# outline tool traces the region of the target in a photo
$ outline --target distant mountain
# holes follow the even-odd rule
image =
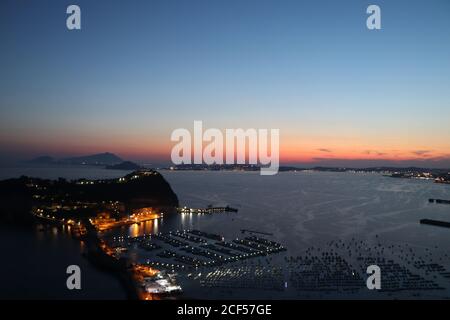
[[[126,212],[147,207],[162,208],[172,211],[173,207],[179,207],[179,200],[169,184],[160,173],[152,170],[145,171],[135,171],[119,179],[89,180],[93,183],[79,183],[87,179],[81,179],[69,182],[63,179],[59,179],[54,181],[23,176],[19,178],[4,180],[0,181],[0,226],[5,223],[26,224],[36,222],[31,214],[32,208],[48,207],[47,199],[52,199],[62,207],[66,205],[68,209],[62,209],[52,213],[56,216],[79,219],[83,217],[95,215],[97,211],[105,212],[104,205],[112,201],[122,202],[123,208]],[[80,202],[89,204],[89,208],[75,205]]]
[[[39,156],[41,157],[37,157],[28,161],[29,163],[38,164],[51,164],[55,162],[55,159],[49,156]]]
[[[106,152],[106,153],[97,154],[85,156],[75,157],[62,159],[57,162],[64,164],[81,165],[115,165],[123,162],[123,160],[119,157],[114,154]]]
[[[138,170],[143,168],[137,164],[130,161],[125,161],[121,163],[113,165],[108,165],[107,164],[106,169],[121,170]]]

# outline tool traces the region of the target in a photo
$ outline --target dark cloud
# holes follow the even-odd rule
[[[319,166],[344,167],[351,167],[355,168],[374,167],[384,166],[401,167],[411,167],[409,166],[428,168],[450,168],[450,155],[443,156],[432,158],[421,158],[405,160],[396,160],[379,158],[369,159],[350,159],[318,157],[313,158],[311,162],[307,163],[299,163],[295,165],[310,167]]]
[[[387,155],[387,153],[381,152],[374,150],[366,150],[362,153],[364,154],[373,155],[382,156]]]
[[[412,153],[418,156],[425,156],[431,152],[433,150],[415,150],[413,151],[412,152]]]
[[[322,148],[317,149],[318,151],[325,152],[329,153],[332,152],[330,149]]]

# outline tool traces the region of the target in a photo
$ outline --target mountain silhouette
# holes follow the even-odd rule
[[[112,153],[106,152],[105,153],[83,156],[67,158],[59,160],[59,162],[65,164],[80,165],[113,165],[118,164],[124,162],[121,158]]]

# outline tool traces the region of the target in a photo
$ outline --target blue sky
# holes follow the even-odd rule
[[[326,159],[327,163],[350,163],[370,159],[381,163],[393,161],[417,161],[433,165],[446,165],[450,156],[450,58],[450,2],[444,0],[422,1],[269,1],[265,0],[105,1],[1,1],[0,8],[2,49],[0,53],[0,157],[24,158],[42,154],[60,156],[93,152],[111,151],[136,160],[166,159],[170,153],[170,131],[180,127],[191,128],[194,120],[203,120],[206,126],[221,128],[281,128],[281,160],[301,163]],[[82,14],[82,31],[70,31],[65,28],[66,8],[70,4],[79,4]],[[382,30],[370,31],[366,28],[366,9],[369,4],[379,4],[382,15]]]

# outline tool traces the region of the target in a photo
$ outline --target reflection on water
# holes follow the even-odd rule
[[[101,271],[94,267],[81,254],[84,250],[84,242],[73,239],[70,233],[70,228],[66,227],[47,226],[38,224],[31,229],[0,225],[0,242],[3,243],[2,254],[9,258],[0,265],[0,273],[6,276],[2,278],[0,294],[0,299],[125,299],[126,295],[119,281],[109,274]],[[68,290],[66,284],[67,277],[66,270],[68,266],[74,264],[80,266],[82,273],[82,290]]]
[[[131,237],[134,237],[141,236],[145,234],[152,234],[159,233],[159,227],[164,224],[163,223],[163,218],[159,218],[159,219],[150,220],[140,223],[135,223],[127,227],[122,227],[121,230],[120,234],[126,234]]]
[[[147,221],[140,223],[136,223],[128,226],[124,226],[120,228],[111,229],[102,234],[106,236],[122,235],[127,236],[134,237],[141,236],[145,234],[154,234],[162,232],[166,232],[174,230],[182,230],[195,228],[198,224],[202,218],[207,219],[212,217],[201,217],[197,215],[182,215],[174,213],[166,217]]]
[[[193,219],[193,214],[191,213],[187,214],[183,214],[179,216],[181,216],[181,219],[182,229],[186,229],[190,226],[192,225]]]
[[[158,233],[159,231],[159,223],[158,219],[151,221],[152,223],[152,227],[153,233]],[[162,219],[161,220],[162,222]]]
[[[107,231],[105,231],[104,235],[124,235],[132,237],[136,237],[141,236],[145,234],[153,234],[161,232],[166,232],[176,230],[181,230],[192,229],[198,227],[199,223],[201,224],[201,219],[210,220],[213,216],[199,216],[195,214],[189,214],[183,215],[174,213],[166,217],[133,224],[128,226],[124,226],[120,228],[111,229]]]
[[[129,236],[134,237],[140,236],[139,235],[139,226],[136,222],[135,224],[132,224],[129,228]]]

